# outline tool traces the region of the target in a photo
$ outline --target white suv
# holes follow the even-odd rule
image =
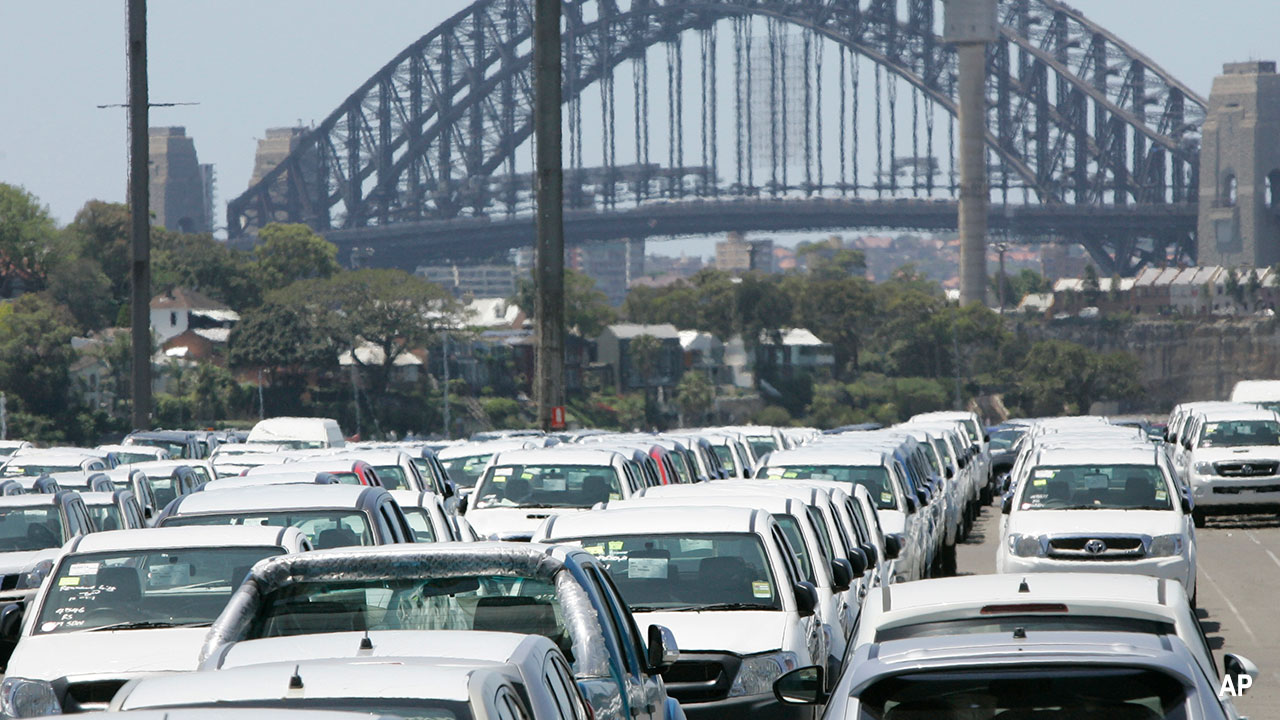
[[[1189,502],[1174,479],[1162,451],[1153,445],[1110,448],[1037,450],[1029,462],[1029,472],[1004,500],[1000,541],[997,551],[997,571],[1008,573],[1079,571],[1144,574],[1181,581],[1190,597],[1195,598],[1196,576],[1196,544]]]
[[[1191,417],[1182,436],[1186,477],[1196,504],[1194,512],[1197,527],[1203,527],[1207,515],[1217,513],[1272,511],[1280,510],[1280,416],[1274,411],[1244,406],[1225,406],[1199,411]]]

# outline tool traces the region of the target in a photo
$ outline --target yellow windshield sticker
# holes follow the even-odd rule
[[[618,540],[612,540],[608,542],[608,548],[610,552],[617,552],[622,550],[624,546],[624,541]]]
[[[772,595],[770,582],[765,581],[754,581],[752,584],[752,588],[753,596],[757,598],[770,598]]]
[[[59,586],[78,586],[80,583],[80,577],[74,576],[68,576],[59,579]]]

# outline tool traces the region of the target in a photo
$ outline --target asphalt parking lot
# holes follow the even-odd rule
[[[1197,531],[1198,600],[1201,623],[1219,663],[1223,652],[1230,651],[1247,657],[1259,666],[1260,675],[1254,687],[1235,704],[1242,712],[1256,719],[1276,716],[1275,708],[1280,707],[1280,519],[1275,516],[1239,516],[1228,518],[1210,518],[1208,526]],[[958,549],[958,569],[961,574],[994,573],[999,508],[986,507],[969,540]]]

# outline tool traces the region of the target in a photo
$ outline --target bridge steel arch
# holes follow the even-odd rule
[[[515,154],[532,132],[531,0],[478,0],[401,52],[352,94],[318,126],[298,139],[286,159],[228,205],[228,228],[233,239],[273,221],[304,222],[321,231],[488,215],[494,203],[515,204]],[[1012,190],[1025,189],[1027,203],[1087,206],[1193,203],[1197,195],[1199,139],[1207,102],[1142,54],[1058,0],[1000,0],[1001,38],[988,50],[988,147],[999,163],[992,190],[1006,199]],[[873,61],[955,114],[955,52],[937,35],[939,0],[908,0],[905,18],[894,0],[565,0],[565,102],[569,102],[650,48],[728,18],[757,15],[800,26]],[[1133,238],[1104,238],[1086,245],[1107,270],[1130,271],[1138,260],[1117,256],[1133,250]]]

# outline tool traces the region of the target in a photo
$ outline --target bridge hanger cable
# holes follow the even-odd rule
[[[816,101],[815,109],[816,131],[817,177],[817,185],[820,190],[825,186],[823,159],[823,127],[822,123],[823,107],[822,99],[823,89],[823,57],[824,43],[818,37],[815,46],[815,79]]]
[[[912,85],[912,192],[914,197],[919,197],[920,191],[920,176],[919,129],[919,104],[920,100],[918,88]]]
[[[884,170],[883,166],[882,127],[882,106],[881,102],[882,92],[882,70],[878,62],[875,66],[875,124],[876,146],[876,166],[875,189],[878,198],[883,196],[883,180]]]
[[[788,57],[790,53],[789,35],[786,28],[780,22],[774,21],[778,40],[778,60],[779,87],[781,103],[778,109],[781,128],[780,139],[780,158],[781,190],[784,195],[790,188],[789,173],[790,128],[793,108],[790,107],[790,96],[788,90]]]
[[[896,113],[898,84],[893,76],[886,72],[888,110],[890,137],[889,164],[889,184],[890,194],[896,194],[898,184],[897,179],[898,174],[897,141],[897,130],[898,126]]]
[[[802,29],[803,37],[804,72],[804,130],[805,192],[806,196],[811,195],[813,191],[812,162],[812,115],[813,111],[812,100],[812,78],[811,74],[812,58],[812,39],[810,30]]]
[[[841,44],[838,48],[839,54],[839,118],[840,124],[838,137],[840,164],[840,187],[842,196],[847,194],[847,165],[846,148],[847,114],[848,99],[847,94],[847,49]]]
[[[711,25],[709,35],[709,45],[710,65],[708,70],[710,78],[710,109],[711,113],[710,128],[711,135],[710,180],[709,180],[713,194],[718,194],[719,183],[718,168],[718,100],[717,77],[718,54],[717,49],[718,25]]]
[[[855,196],[859,193],[859,117],[860,61],[857,52],[850,50],[853,99],[852,106],[852,184]]]
[[[744,193],[743,158],[744,120],[743,105],[743,69],[742,65],[743,45],[743,36],[741,18],[732,19],[734,34],[734,69],[735,123],[736,182],[739,193]]]
[[[770,180],[770,188],[773,195],[777,196],[779,183],[778,168],[778,139],[779,135],[778,120],[779,109],[778,86],[778,77],[777,36],[776,23],[771,18],[766,22],[770,64],[769,72],[770,88],[770,157],[771,161]]]

